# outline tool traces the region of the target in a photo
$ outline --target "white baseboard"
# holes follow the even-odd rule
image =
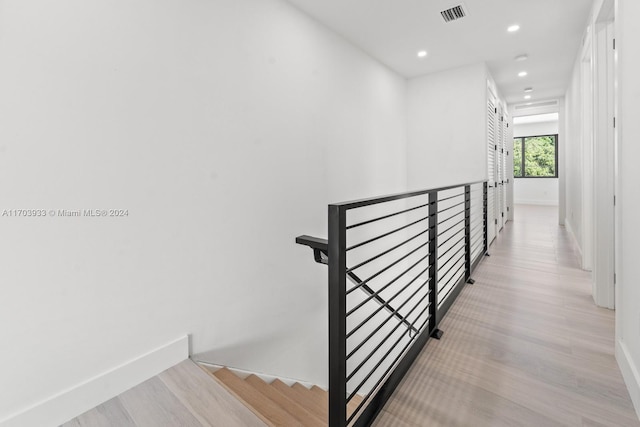
[[[523,199],[519,199],[514,201],[514,204],[531,205],[552,206],[558,206],[558,200],[535,200]]]
[[[631,357],[625,344],[619,340],[616,340],[616,358],[626,384],[637,414],[640,420],[640,372]]]
[[[175,365],[188,358],[188,336],[184,336],[159,348],[155,349],[110,370],[97,375],[90,379],[74,386],[0,421],[0,427],[31,427],[58,426],[99,405]]]

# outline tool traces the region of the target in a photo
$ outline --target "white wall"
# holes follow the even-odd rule
[[[581,134],[581,85],[580,60],[575,65],[569,88],[565,96],[565,124],[566,134],[564,146],[565,158],[564,168],[565,172],[565,191],[566,215],[565,224],[574,237],[579,247],[582,247],[582,166],[580,161],[582,153]]]
[[[615,182],[617,203],[616,207],[615,256],[617,283],[615,289],[616,327],[616,357],[638,414],[640,417],[640,288],[637,284],[635,267],[640,257],[640,250],[637,243],[640,239],[640,224],[637,218],[640,211],[640,200],[637,194],[637,184],[640,178],[636,160],[640,153],[640,148],[637,143],[640,138],[640,123],[637,118],[639,113],[640,87],[637,77],[640,72],[640,59],[637,55],[636,41],[640,38],[640,29],[637,24],[640,14],[640,3],[634,0],[615,0],[616,76],[616,129]],[[566,162],[567,178],[566,187],[567,221],[579,242],[583,239],[580,223],[583,217],[581,196],[582,182],[582,153],[586,144],[581,139],[581,114],[584,103],[582,63],[582,54],[577,61],[566,98],[567,128]],[[608,0],[595,0],[586,40],[594,34],[601,10],[606,10]],[[602,113],[602,95],[595,111]],[[597,267],[601,250],[597,248],[595,254]],[[609,202],[596,197],[598,204]],[[604,140],[600,137],[595,144],[601,144]],[[605,117],[607,123],[612,117]]]
[[[640,83],[637,77],[640,73],[640,58],[637,54],[637,42],[640,38],[640,27],[636,24],[640,18],[640,3],[635,0],[616,0],[616,42],[618,58],[618,99],[617,108],[618,156],[617,187],[619,228],[617,232],[618,247],[616,256],[617,268],[616,307],[616,329],[617,341],[616,354],[637,411],[640,417],[640,289],[637,279],[638,274],[636,270],[640,256],[640,223],[637,218],[640,208],[637,186],[640,179],[640,172],[637,167],[637,160],[640,155],[640,122],[638,118],[640,111]]]
[[[566,165],[567,153],[565,139],[567,138],[566,125],[567,124],[566,115],[565,98],[563,97],[559,99],[558,106],[558,112],[559,116],[558,125],[559,134],[558,159],[558,178],[559,182],[558,199],[558,224],[565,227],[566,216]]]
[[[547,178],[541,179],[514,178],[514,200],[516,204],[558,205],[559,195],[559,182],[558,178]],[[558,121],[556,121],[533,123],[522,123],[514,125],[514,138],[543,135],[559,134]],[[563,144],[559,137],[558,144]]]
[[[128,218],[0,218],[0,284],[0,333],[4,341],[0,357],[0,421],[185,334],[192,334],[192,354],[207,361],[322,384],[326,383],[326,268],[313,263],[310,249],[293,244],[296,234],[325,235],[327,203],[406,189],[406,81],[280,0],[142,1],[0,1],[0,198],[3,209],[128,209]],[[457,180],[483,178],[481,169]],[[451,123],[459,123],[460,111],[451,111]]]
[[[408,186],[412,189],[417,189],[472,182],[487,179],[487,162],[477,160],[487,158],[486,147],[486,93],[488,73],[485,65],[481,63],[427,75],[409,80],[408,88]]]

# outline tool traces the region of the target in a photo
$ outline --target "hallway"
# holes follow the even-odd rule
[[[557,224],[557,208],[520,205],[515,207],[516,220],[509,223],[489,250],[491,257],[485,259],[473,276],[476,283],[465,288],[439,327],[445,332],[441,341],[431,340],[377,419],[376,426],[640,426],[614,356],[614,312],[596,307],[590,295],[589,275],[578,267],[579,259],[568,232]]]

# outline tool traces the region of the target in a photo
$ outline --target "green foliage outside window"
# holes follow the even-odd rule
[[[557,135],[550,135],[548,136],[539,136],[520,138],[514,138],[514,177],[557,177],[556,153],[557,147]]]
[[[514,141],[513,157],[514,161],[514,177],[522,177],[522,142],[521,138],[515,138]]]

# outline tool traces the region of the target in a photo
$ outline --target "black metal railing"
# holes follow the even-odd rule
[[[487,250],[487,183],[482,181],[469,184],[432,189],[329,205],[328,240],[305,236],[298,237],[295,242],[312,247],[316,261],[329,266],[329,427],[369,426],[430,337],[442,338],[438,325],[466,283],[474,283],[471,274]]]

